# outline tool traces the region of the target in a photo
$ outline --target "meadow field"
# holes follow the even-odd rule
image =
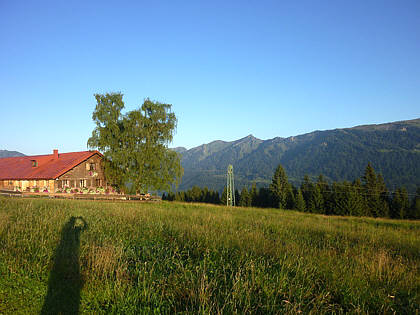
[[[210,205],[161,202],[156,203],[0,198],[0,314],[97,313],[157,314],[164,313],[217,314],[246,313],[253,314],[304,313],[380,313],[419,314],[420,305],[420,222],[348,217],[332,217],[274,209],[234,208]]]

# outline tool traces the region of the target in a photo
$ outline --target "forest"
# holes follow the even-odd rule
[[[287,175],[283,167],[279,164],[273,176],[271,184],[267,187],[258,188],[255,183],[249,188],[244,187],[241,191],[235,190],[235,206],[246,207],[277,208],[328,215],[359,216],[401,219],[420,219],[420,187],[417,188],[416,193],[408,193],[405,187],[399,187],[389,190],[382,175],[374,170],[370,163],[366,167],[363,176],[352,181],[345,181],[328,183],[321,173],[314,181],[306,174],[298,187],[289,182]],[[226,186],[221,195],[215,190],[193,186],[190,190],[164,193],[161,199],[170,201],[197,202],[226,205]]]

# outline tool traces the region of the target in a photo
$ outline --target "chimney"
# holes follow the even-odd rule
[[[58,149],[54,149],[53,152],[54,159],[58,159],[59,155],[58,153]]]

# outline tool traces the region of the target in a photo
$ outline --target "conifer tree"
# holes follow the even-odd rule
[[[416,193],[415,197],[414,197],[410,208],[410,212],[408,216],[409,218],[414,219],[420,219],[420,187],[417,187]]]
[[[228,187],[224,186],[224,191],[223,189],[222,195],[220,201],[222,205],[227,205],[227,188]]]
[[[200,187],[196,186],[193,186],[189,192],[190,192],[190,200],[188,201],[195,202],[201,202],[201,196],[202,192]]]
[[[302,192],[300,188],[297,190],[296,199],[296,204],[295,208],[299,211],[303,211],[302,212],[306,211],[306,207]]]
[[[363,183],[364,193],[368,212],[367,215],[377,217],[384,217],[389,216],[389,207],[387,201],[387,194],[388,194],[383,178],[380,174],[377,176],[373,168],[369,162],[366,168],[363,178],[362,177]]]
[[[210,191],[209,191],[208,187],[205,186],[202,190],[201,197],[202,200],[201,201],[205,203],[211,203],[210,195]]]
[[[365,204],[364,199],[361,192],[362,192],[362,185],[359,179],[356,179],[350,188],[350,201],[349,214],[355,216],[360,216],[364,215],[365,208]]]
[[[295,199],[296,192],[295,192],[296,190],[291,183],[290,185],[289,183],[289,188],[287,193],[286,202],[286,208],[289,209],[295,209],[296,207],[296,197]]]
[[[377,181],[378,189],[380,192],[380,198],[379,196],[380,202],[380,207],[378,213],[377,213],[379,217],[389,217],[390,215],[390,198],[389,193],[382,175],[378,173]]]
[[[360,185],[360,181],[352,184],[346,181],[340,183],[334,182],[332,187],[333,195],[332,193],[333,207],[333,214],[344,215],[348,215],[359,216],[363,215],[364,208],[363,207],[363,200],[362,196],[358,190],[358,185]]]
[[[309,211],[310,207],[310,205],[309,207],[312,198],[312,194],[314,189],[314,186],[310,179],[308,175],[305,175],[303,181],[301,185],[301,189],[305,202],[307,211]]]
[[[402,188],[398,188],[393,194],[393,196],[391,206],[391,217],[400,219],[404,219],[408,217],[409,215],[409,211],[410,205],[408,197],[408,193],[404,187]]]
[[[331,211],[331,206],[332,208],[331,201],[331,194],[329,185],[327,181],[324,176],[320,174],[317,180],[316,186],[317,185],[318,185],[320,189],[322,197],[323,203],[322,208],[323,206],[323,210],[322,213],[329,214]]]
[[[251,199],[247,189],[244,187],[241,192],[240,197],[239,205],[243,207],[247,207],[251,206]]]
[[[274,176],[273,174],[272,182],[270,186],[270,190],[274,198],[277,207],[282,209],[286,208],[286,203],[288,194],[290,190],[290,185],[285,171],[281,165],[279,164],[275,171]]]
[[[314,188],[309,205],[310,205],[309,208],[311,212],[316,213],[324,213],[324,203],[323,198],[320,187],[319,185],[315,185]]]
[[[253,183],[251,189],[250,193],[251,201],[251,205],[254,207],[258,206],[258,193],[256,185],[256,183]]]
[[[236,188],[234,193],[235,195],[235,206],[239,206],[240,196],[240,194],[238,190]]]

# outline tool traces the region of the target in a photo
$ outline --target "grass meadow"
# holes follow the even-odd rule
[[[154,203],[0,198],[0,313],[10,314],[23,313],[97,313],[157,314],[164,313],[216,314],[247,313],[251,314],[314,313],[380,313],[419,314],[420,302],[420,222],[365,218],[333,217],[272,209],[234,208],[210,205],[160,202]]]

